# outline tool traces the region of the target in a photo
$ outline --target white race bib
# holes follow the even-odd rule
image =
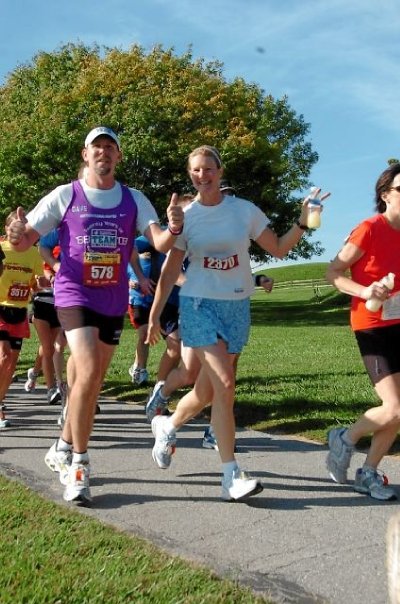
[[[382,305],[382,319],[385,320],[400,319],[400,292],[397,292],[389,297]]]

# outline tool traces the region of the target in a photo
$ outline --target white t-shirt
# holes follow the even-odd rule
[[[46,234],[55,228],[59,226],[72,199],[72,183],[68,183],[57,187],[39,201],[35,208],[27,214],[27,219],[30,226],[42,235]],[[95,207],[106,209],[110,209],[118,206],[122,198],[122,191],[120,183],[116,181],[114,187],[106,190],[94,188],[87,185],[85,179],[81,179],[80,181],[88,201]],[[138,210],[137,219],[137,229],[143,234],[149,225],[158,221],[157,213],[149,200],[143,193],[135,189],[129,188],[137,205]]]
[[[205,206],[194,200],[185,210],[184,230],[175,243],[176,248],[186,251],[189,265],[185,275],[186,279],[181,289],[180,295],[194,297],[228,300],[243,299],[250,296],[254,289],[254,283],[251,271],[249,250],[250,240],[256,240],[270,222],[264,213],[250,201],[226,195],[219,205],[213,206]]]

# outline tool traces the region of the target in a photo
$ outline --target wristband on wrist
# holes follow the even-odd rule
[[[304,231],[308,230],[308,229],[307,225],[305,225],[301,224],[299,220],[297,219],[295,222],[295,223],[300,229]]]
[[[183,230],[183,225],[179,230],[175,230],[171,229],[170,225],[168,223],[168,227],[167,227],[169,231],[172,235],[177,236],[181,234]]]

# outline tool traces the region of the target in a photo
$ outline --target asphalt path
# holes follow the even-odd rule
[[[195,420],[179,431],[177,449],[169,470],[160,470],[151,459],[153,437],[145,416],[143,403],[122,403],[104,398],[100,401],[101,414],[97,416],[90,446],[92,507],[80,511],[127,532],[147,539],[169,553],[211,568],[218,574],[251,587],[257,593],[267,596],[275,603],[387,604],[386,535],[389,518],[399,509],[398,502],[379,502],[353,491],[350,485],[336,485],[329,478],[325,468],[326,446],[306,441],[247,430],[239,430],[237,438],[239,465],[262,480],[265,491],[243,503],[227,503],[220,500],[220,465],[218,453],[201,447],[205,422]],[[47,406],[44,388],[39,388],[35,394],[25,394],[21,383],[12,384],[5,401],[12,427],[0,432],[0,470],[4,475],[19,480],[46,497],[63,505],[62,488],[57,478],[43,462],[45,454],[58,435],[57,419],[60,406]],[[382,466],[400,495],[399,459],[387,456]],[[364,455],[357,452],[352,459],[351,476],[362,462]]]

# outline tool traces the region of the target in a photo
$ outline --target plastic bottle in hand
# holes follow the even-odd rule
[[[369,311],[373,312],[377,312],[381,308],[383,301],[377,298],[373,297],[366,301],[366,307]],[[395,276],[394,273],[389,273],[381,279],[379,283],[387,288],[387,289],[392,290],[394,287],[394,280]]]
[[[321,223],[321,203],[317,196],[319,189],[316,187],[311,187],[311,192],[309,196],[308,207],[307,227],[310,229],[316,229],[320,227]]]

